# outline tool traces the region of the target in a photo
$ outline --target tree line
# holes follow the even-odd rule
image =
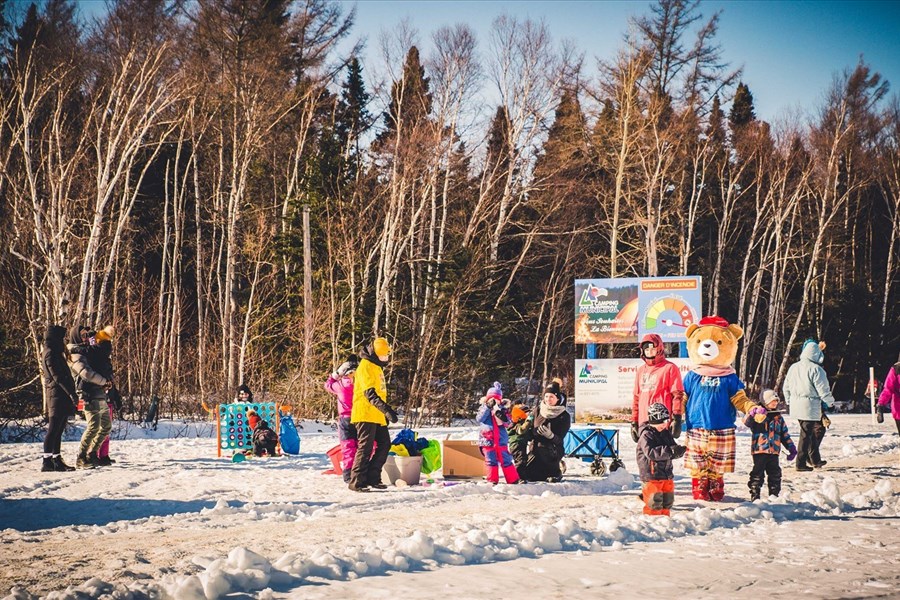
[[[828,341],[828,371],[839,398],[862,395],[870,365],[882,371],[898,357],[897,266],[900,214],[900,103],[870,64],[840,65],[819,106],[771,124],[756,117],[751,90],[722,58],[717,14],[703,16],[698,1],[658,0],[634,20],[614,56],[594,58],[554,39],[544,22],[499,15],[483,40],[465,23],[440,27],[422,44],[420,34],[402,22],[369,49],[370,65],[363,64],[360,45],[349,47],[355,11],[330,0],[118,0],[89,24],[80,20],[72,0],[49,0],[15,15],[2,0],[0,79],[0,279],[0,412],[6,419],[38,414],[41,406],[38,358],[46,324],[116,325],[116,376],[129,410],[139,415],[155,395],[169,413],[198,414],[245,382],[310,417],[334,412],[321,383],[333,367],[377,333],[390,338],[396,351],[388,373],[391,397],[413,425],[462,415],[490,381],[544,381],[559,375],[571,391],[573,360],[585,354],[574,342],[574,278],[702,275],[705,314],[720,314],[746,329],[736,367],[751,388],[778,385],[806,336]],[[633,348],[609,346],[608,356],[635,356]]]

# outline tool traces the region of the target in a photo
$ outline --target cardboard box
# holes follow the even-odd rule
[[[485,473],[484,458],[476,442],[472,440],[443,440],[442,445],[442,473],[444,478],[483,478]]]

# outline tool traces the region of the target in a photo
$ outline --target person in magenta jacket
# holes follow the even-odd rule
[[[325,389],[336,396],[338,405],[338,426],[342,455],[341,466],[345,483],[349,483],[351,470],[354,462],[358,444],[358,436],[356,428],[350,421],[353,403],[354,383],[354,373],[359,362],[354,355],[349,360],[340,365],[336,371],[331,374],[325,384]]]
[[[900,432],[900,359],[889,370],[885,380],[883,388],[878,401],[877,408],[879,422],[883,422],[883,413],[890,409],[891,415],[895,421],[899,434]]]

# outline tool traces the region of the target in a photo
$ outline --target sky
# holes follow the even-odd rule
[[[770,122],[796,112],[814,116],[837,73],[854,68],[862,55],[866,63],[891,83],[891,94],[900,91],[900,0],[816,1],[702,0],[699,9],[705,20],[720,10],[718,41],[724,58],[732,68],[743,67],[743,79],[753,94],[757,116]],[[475,30],[481,53],[487,53],[491,22],[502,14],[545,21],[555,40],[570,39],[584,55],[584,75],[588,78],[597,74],[597,59],[610,59],[622,43],[632,17],[650,14],[650,0],[592,2],[559,0],[547,1],[416,0],[396,1],[373,0],[341,1],[346,11],[357,8],[355,25],[342,50],[347,52],[357,40],[365,40],[363,63],[372,78],[381,58],[380,35],[393,30],[405,19],[418,33],[421,53],[428,55],[431,34],[441,26],[465,23]],[[103,0],[80,0],[79,5],[84,14],[93,17],[105,9]],[[483,92],[490,99],[491,90]]]
[[[892,93],[900,88],[900,1],[832,1],[824,2],[752,1],[702,1],[700,11],[706,18],[721,10],[718,40],[725,60],[734,67],[744,67],[743,79],[753,94],[758,117],[770,121],[796,109],[811,114],[818,108],[836,73],[855,67],[861,54],[870,67],[892,83]],[[650,14],[650,1],[612,2],[534,1],[530,2],[466,1],[364,1],[344,3],[348,9],[357,6],[357,16],[353,36],[366,38],[368,54],[379,54],[379,33],[394,28],[405,18],[418,30],[423,52],[428,52],[430,34],[441,26],[465,22],[476,31],[482,52],[487,52],[491,21],[501,14],[545,20],[555,40],[570,39],[585,55],[585,76],[596,75],[596,59],[610,59],[621,45],[631,17]]]

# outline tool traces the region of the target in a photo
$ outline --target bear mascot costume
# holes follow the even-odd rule
[[[685,466],[691,473],[693,499],[720,501],[724,498],[724,474],[734,472],[736,443],[735,438],[736,411],[747,413],[757,405],[746,396],[744,384],[738,377],[732,365],[735,358],[738,344],[743,332],[741,327],[717,316],[710,316],[688,326],[686,332],[688,351],[693,367],[683,380],[686,397],[684,427],[687,433],[687,450],[685,456]]]

